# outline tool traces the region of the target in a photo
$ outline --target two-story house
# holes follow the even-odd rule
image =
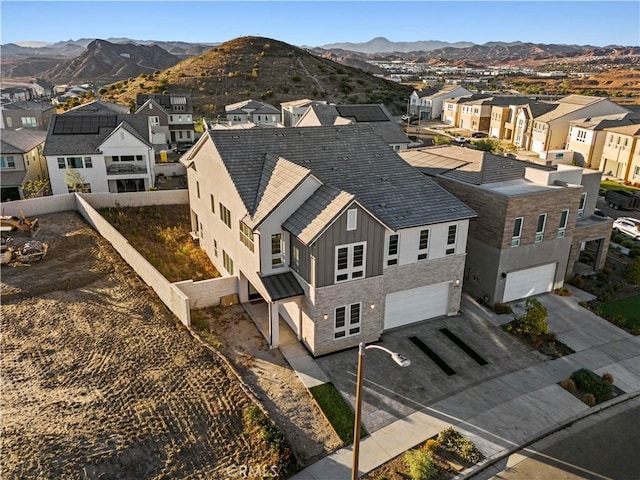
[[[227,119],[228,125],[235,125],[245,123],[250,123],[263,126],[277,126],[282,112],[272,105],[254,100],[247,100],[224,106]]]
[[[20,200],[24,198],[23,186],[28,182],[36,180],[48,180],[48,171],[45,159],[42,154],[43,147],[47,133],[39,130],[21,129],[19,130],[3,130],[0,140],[0,173],[1,201]]]
[[[56,110],[52,104],[44,102],[28,101],[21,101],[0,105],[0,111],[1,115],[0,128],[9,130],[13,130],[21,128],[46,131],[48,127],[50,119]]]
[[[149,124],[147,116],[129,115],[103,115],[89,114],[75,114],[54,115],[49,125],[43,154],[46,158],[53,195],[75,191],[82,191],[86,193],[144,191],[155,185],[155,152],[149,140]]]
[[[453,84],[447,84],[445,85],[437,85],[423,89],[414,91],[409,98],[409,114],[423,120],[440,119],[442,115],[443,105],[443,100],[472,95],[472,92],[461,86]]]
[[[240,302],[263,298],[270,306],[267,339],[272,347],[278,346],[280,316],[315,356],[377,340],[384,330],[458,312],[469,221],[476,214],[462,202],[402,160],[368,124],[358,124],[309,128],[230,130],[208,130],[181,160],[187,167],[192,224],[201,245],[223,276],[237,276]]]
[[[636,124],[631,125],[607,128],[605,130],[606,135],[603,147],[599,168],[605,175],[612,176],[627,181],[636,182],[640,182],[640,125]]]
[[[551,150],[561,150],[566,149],[570,121],[584,118],[623,113],[628,113],[628,110],[606,98],[580,95],[570,95],[553,102],[557,104],[556,108],[533,118],[531,141],[527,148],[534,152],[539,153]]]
[[[153,144],[162,145],[161,138],[163,132],[166,136],[166,129],[157,127],[168,127],[168,137],[165,139],[167,144],[174,145],[185,143],[189,144],[195,142],[195,136],[193,112],[193,105],[190,93],[183,94],[138,94],[136,97],[136,107],[135,111],[137,115],[143,115],[149,117],[149,122],[154,133],[153,138]],[[165,111],[163,115],[159,113],[160,108]],[[153,99],[153,103],[148,101]],[[166,121],[166,125],[162,123]]]
[[[339,105],[320,102],[313,102],[297,123],[296,127],[308,127],[353,124],[369,124],[374,131],[394,150],[398,151],[407,149],[411,141],[406,135],[402,128],[383,104]]]
[[[489,131],[489,135],[494,138],[507,141],[522,149],[527,147],[531,135],[532,123],[533,118],[556,108],[557,105],[522,97],[514,97],[508,105],[492,105]]]
[[[478,216],[470,224],[464,285],[465,291],[490,303],[511,301],[550,291],[563,285],[564,280],[572,276],[581,251],[587,248],[594,251],[593,271],[604,268],[613,219],[593,216],[601,176],[600,172],[567,165],[558,165],[557,169],[457,146],[436,146],[399,153],[401,157],[427,175],[433,177],[439,184],[477,212]]]
[[[308,99],[301,99],[281,103],[281,124],[286,127],[296,126],[297,123],[306,111],[311,103],[315,101]]]

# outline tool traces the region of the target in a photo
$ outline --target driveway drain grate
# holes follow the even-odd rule
[[[489,363],[483,358],[474,350],[467,344],[452,332],[446,328],[440,329],[441,334],[442,333],[461,349],[469,356],[480,365],[486,365]]]
[[[408,339],[413,343],[422,351],[445,373],[449,376],[454,375],[456,372],[436,353],[427,346],[421,339],[416,336],[413,336]]]

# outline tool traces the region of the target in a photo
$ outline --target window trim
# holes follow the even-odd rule
[[[366,257],[367,251],[366,246],[366,242],[356,242],[349,244],[335,246],[334,273],[334,281],[336,284],[358,279],[366,278]],[[338,264],[339,262],[339,251],[346,248],[347,252],[347,267],[340,269]],[[355,249],[358,247],[362,247],[362,260],[361,265],[355,265]],[[346,275],[346,278],[338,278]]]
[[[285,253],[283,237],[282,233],[271,234],[271,268],[282,268],[285,264]],[[274,241],[276,241],[280,252],[275,251],[274,248],[275,244]]]
[[[514,220],[514,227],[512,232],[511,247],[518,247],[520,244],[524,221],[524,217],[516,217]],[[516,234],[516,226],[518,222],[518,220],[520,220],[520,224],[517,235]]]
[[[587,192],[582,192],[581,194],[579,208],[578,206],[577,217],[578,219],[583,218],[584,214],[585,206],[586,206]]]
[[[451,255],[455,254],[457,248],[458,232],[458,224],[448,225],[447,242],[447,247],[451,247],[446,249],[445,255]],[[453,242],[452,239],[452,228],[453,230]]]
[[[219,213],[221,221],[231,229],[231,215],[230,210],[225,207],[220,201],[219,203]]]
[[[387,241],[387,256],[386,265],[391,266],[398,265],[399,261],[399,234],[390,234]],[[395,253],[392,253],[392,238],[395,238]]]
[[[234,275],[234,265],[233,260],[229,254],[223,249],[222,254],[223,252],[223,266],[229,275]]]
[[[357,209],[353,208],[354,209],[348,209],[347,212],[347,231],[352,231],[357,229],[357,213],[358,213]]]
[[[560,220],[557,234],[557,238],[564,238],[566,234],[566,229],[568,224],[568,220],[570,211],[569,209],[563,209],[561,212]]]
[[[334,340],[338,340],[362,334],[362,302],[357,302],[355,303],[339,306],[334,309],[333,325],[334,329]],[[339,327],[337,326],[338,314],[338,310],[344,310],[344,324]],[[353,310],[357,305],[357,322],[352,318]],[[351,332],[356,329],[358,330],[355,332]]]
[[[428,255],[430,242],[430,229],[421,229],[419,233],[418,246],[418,251],[417,260],[424,260],[428,259]],[[427,240],[426,241],[426,246],[423,247],[423,240]],[[426,238],[423,239],[423,234]]]
[[[544,231],[546,227],[547,215],[547,213],[543,213],[538,215],[538,217],[536,229],[536,233],[534,241],[534,243],[539,243],[543,241],[544,237]],[[540,226],[540,221],[541,217],[543,220],[541,229]]]
[[[239,235],[241,243],[246,247],[252,252],[254,252],[254,233],[252,229],[241,220],[239,222]]]

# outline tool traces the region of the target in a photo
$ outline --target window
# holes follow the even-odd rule
[[[422,260],[427,259],[428,255],[429,235],[429,229],[420,231],[419,243],[418,260]]]
[[[158,126],[160,125],[160,121],[159,116],[150,116],[149,118],[149,122],[151,126]]]
[[[561,212],[561,215],[557,234],[557,238],[564,238],[566,233],[566,229],[568,220],[569,211],[570,210],[566,209]]]
[[[272,258],[271,263],[274,268],[280,267],[284,265],[284,250],[282,240],[282,234],[275,234],[271,236],[271,254]]]
[[[339,339],[359,334],[361,329],[361,302],[335,308],[334,323],[334,339]]]
[[[389,236],[388,250],[387,252],[388,256],[387,261],[387,265],[389,266],[398,264],[398,248],[399,234],[394,234]]]
[[[543,242],[542,241],[544,236],[544,232],[546,221],[547,214],[545,212],[544,214],[540,214],[538,218],[536,234],[535,239],[535,243]]]
[[[71,193],[77,192],[80,193],[91,193],[91,187],[90,183],[83,183],[81,184],[79,183],[74,186],[68,186],[68,192]]]
[[[218,247],[217,240],[215,239],[213,240],[214,248],[214,256],[217,257],[218,257]]]
[[[451,248],[446,248],[446,255],[450,255],[455,253],[455,247],[457,239],[457,225],[451,225],[448,227],[447,246]]]
[[[84,164],[85,168],[92,168],[92,158],[90,157],[84,157]]]
[[[579,130],[577,134],[576,139],[578,142],[585,143],[586,141],[587,131],[585,130]]]
[[[254,250],[254,233],[244,222],[240,221],[239,224],[239,230],[240,240],[252,253]]]
[[[219,203],[220,217],[223,222],[230,228],[231,228],[231,218],[230,211],[221,203]]]
[[[0,156],[0,168],[15,168],[15,161],[13,156]]]
[[[577,218],[579,219],[583,217],[584,213],[585,205],[586,204],[587,192],[583,192],[581,195],[580,202],[577,214]]]
[[[12,128],[12,122],[13,124],[12,120],[14,120],[10,117],[8,117],[4,120],[6,120],[7,127]]]
[[[79,168],[83,168],[83,162],[81,157],[67,157],[66,162],[67,160],[67,166],[70,168],[74,168],[78,169]]]
[[[291,268],[298,272],[300,271],[300,251],[298,246],[296,245],[292,245],[291,250],[292,250],[291,255],[292,255],[291,262]]]
[[[523,217],[519,217],[515,219],[511,243],[511,247],[516,247],[520,245],[520,239],[522,231],[523,223]]]
[[[233,261],[231,258],[223,248],[223,265],[225,269],[230,275],[234,275],[234,268]]]
[[[351,209],[347,211],[347,231],[349,231],[356,230],[357,226],[357,209]]]
[[[199,181],[196,181],[196,188],[197,198],[200,198],[200,188]]]
[[[37,127],[37,121],[35,117],[23,117],[21,118],[22,126],[25,127]]]
[[[335,281],[336,283],[365,277],[366,251],[366,242],[361,242],[348,245],[336,246],[335,275]]]

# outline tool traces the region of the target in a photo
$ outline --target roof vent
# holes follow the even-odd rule
[[[333,171],[338,171],[339,169],[338,167],[334,166],[332,168]]]
[[[388,177],[384,176],[383,176],[379,178],[383,181],[388,181]]]

